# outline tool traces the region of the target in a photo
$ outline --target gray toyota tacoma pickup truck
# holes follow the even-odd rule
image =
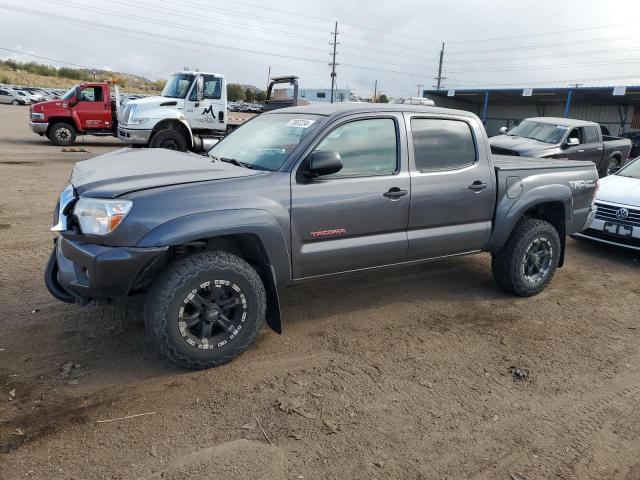
[[[239,355],[252,343],[264,321],[276,332],[282,332],[278,292],[281,288],[314,278],[480,252],[491,252],[493,278],[506,291],[519,296],[532,296],[545,288],[563,262],[566,235],[581,231],[590,223],[598,178],[594,163],[492,156],[484,127],[475,115],[462,111],[406,105],[335,104],[289,108],[259,115],[223,139],[205,156],[160,149],[125,149],[77,163],[56,207],[53,231],[59,234],[45,272],[45,283],[58,300],[84,305],[91,301],[146,294],[144,316],[148,331],[160,351],[181,366],[198,369],[220,365]]]
[[[601,126],[597,123],[572,119],[548,117],[527,118],[507,132],[503,126],[503,134],[490,138],[491,149],[494,154],[548,158],[592,161],[597,167],[601,177],[605,177],[623,166],[629,157],[632,145],[630,139],[603,135]]]

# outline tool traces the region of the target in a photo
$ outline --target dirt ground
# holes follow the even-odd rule
[[[49,227],[56,198],[68,179],[73,163],[120,147],[115,139],[86,139],[77,146],[88,152],[66,153],[28,130],[27,108],[0,105],[0,479],[9,479],[486,479],[640,479],[640,261],[636,253],[568,240],[566,263],[545,293],[525,300],[505,294],[492,282],[488,254],[310,283],[283,291],[284,335],[278,336],[265,328],[252,348],[231,364],[210,371],[192,372],[179,370],[152,351],[140,322],[140,299],[110,305],[81,307],[59,303],[46,292],[41,275],[53,242]]]

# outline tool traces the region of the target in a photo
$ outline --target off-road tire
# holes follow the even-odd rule
[[[178,130],[166,129],[165,130],[161,130],[154,134],[149,144],[150,148],[164,148],[184,152],[188,150],[187,142],[183,135]]]
[[[61,122],[53,125],[49,130],[48,137],[52,143],[58,146],[67,147],[75,144],[76,136],[76,131],[74,127],[68,123]]]
[[[208,251],[182,258],[169,265],[152,285],[146,299],[144,310],[145,325],[155,346],[162,354],[181,367],[191,369],[204,369],[218,366],[227,363],[245,351],[254,341],[265,319],[266,297],[264,286],[257,272],[246,262],[237,256],[221,251]],[[180,311],[188,294],[205,282],[216,280],[227,280],[238,286],[246,297],[247,314],[240,331],[224,345],[210,350],[200,349],[189,344],[182,335],[178,324]]]
[[[612,158],[607,159],[603,165],[602,170],[600,173],[601,178],[603,178],[609,175],[610,175],[610,171],[611,167],[618,167],[619,163],[617,159],[612,157]]]
[[[502,249],[492,255],[492,272],[494,280],[507,292],[524,297],[532,296],[541,292],[549,283],[555,274],[560,256],[561,243],[558,233],[550,223],[539,219],[523,217],[515,226],[508,240]],[[523,272],[523,263],[528,249],[532,242],[542,237],[547,240],[551,247],[551,260],[546,274],[536,283],[528,282]]]

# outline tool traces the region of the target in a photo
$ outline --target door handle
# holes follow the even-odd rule
[[[475,182],[467,187],[470,189],[476,191],[480,191],[486,189],[488,186],[489,185],[480,181],[475,181]]]
[[[397,199],[408,194],[408,190],[403,190],[397,187],[392,187],[392,188],[387,191],[387,192],[383,193],[383,196],[392,199]]]
[[[584,153],[584,151],[585,150],[582,149],[578,150],[578,153]]]

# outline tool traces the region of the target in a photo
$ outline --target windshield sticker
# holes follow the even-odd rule
[[[315,123],[315,120],[303,119],[292,119],[285,125],[289,127],[303,128],[307,128],[311,126],[311,125]]]

